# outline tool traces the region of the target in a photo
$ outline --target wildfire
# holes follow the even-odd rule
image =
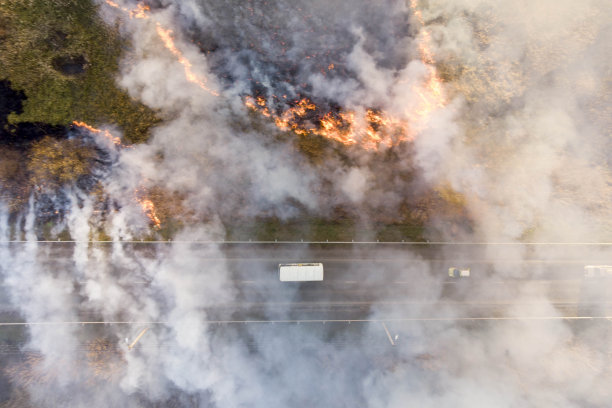
[[[245,105],[250,108],[258,111],[263,115],[267,117],[271,117],[271,113],[266,105],[266,101],[263,97],[259,97],[255,98],[249,96],[245,100]]]
[[[422,89],[414,89],[419,96],[421,103],[414,113],[422,119],[427,119],[434,110],[442,107],[447,103],[443,92],[442,81],[437,74],[434,64],[435,62],[431,48],[431,37],[428,31],[422,29],[421,34],[421,40],[419,43],[419,51],[422,61],[428,69],[428,79],[425,85]],[[425,26],[425,22],[421,10],[418,9],[418,0],[410,0],[410,6],[416,18],[421,26]]]
[[[280,112],[268,106],[267,100],[263,97],[247,96],[244,101],[246,106],[266,117],[273,119],[276,126],[283,130],[290,130],[301,136],[313,134],[334,140],[347,145],[358,145],[366,149],[375,150],[380,146],[392,146],[404,141],[411,140],[426,124],[432,112],[446,104],[442,83],[436,72],[431,44],[432,40],[429,32],[421,29],[419,47],[420,57],[427,70],[426,81],[413,87],[413,93],[418,96],[418,102],[407,111],[402,119],[393,117],[385,112],[371,108],[359,113],[350,111],[330,112],[325,113],[311,101],[306,98],[297,101],[290,107]],[[156,21],[156,32],[164,45],[183,67],[186,79],[213,95],[219,96],[219,93],[206,86],[206,78],[200,77],[193,72],[193,64],[184,56],[175,43],[172,30],[164,27]],[[139,3],[133,10],[123,7],[111,0],[106,0],[107,4],[128,14],[130,18],[148,19],[149,6]],[[416,19],[421,26],[425,26],[424,16],[418,6],[418,0],[410,0],[410,5]],[[336,68],[333,63],[328,65],[328,71]]]
[[[293,106],[278,114],[268,107],[265,98],[247,96],[244,103],[249,108],[258,112],[267,117],[272,117],[277,127],[283,130],[290,130],[299,135],[315,134],[348,145],[356,145],[368,150],[377,150],[381,145],[389,147],[404,141],[412,140],[426,125],[433,112],[446,104],[442,81],[437,73],[431,45],[432,40],[428,31],[422,30],[420,35],[419,48],[420,57],[427,70],[426,79],[412,88],[413,94],[418,96],[417,102],[406,111],[401,119],[379,110],[370,108],[361,113],[350,111],[331,112],[323,113],[320,108],[306,98],[294,102]],[[421,26],[426,26],[422,13],[418,8],[418,0],[411,0],[410,5],[417,20]],[[329,64],[328,70],[334,69],[334,64]]]
[[[430,48],[431,38],[430,34],[426,31],[422,31],[421,34],[424,40],[419,43],[419,49],[421,56],[422,61],[428,64],[434,64],[433,54]],[[418,21],[421,26],[425,26],[425,22],[421,10],[418,9],[418,0],[410,0],[410,7]]]
[[[184,68],[185,75],[188,81],[197,85],[204,90],[215,96],[219,96],[219,93],[209,88],[206,84],[206,78],[199,78],[192,70],[192,64],[182,53],[177,47],[172,36],[173,30],[164,28],[158,21],[156,24],[156,32],[164,44],[165,47],[176,57],[178,61]],[[106,4],[127,13],[130,18],[141,19],[148,19],[149,17],[148,13],[150,10],[150,6],[139,3],[135,9],[130,9],[123,7],[111,0],[106,0]]]
[[[277,115],[273,115],[268,107],[264,98],[260,97],[255,98],[248,96],[245,99],[245,105],[249,108],[259,112],[263,115],[269,117],[273,116],[275,125],[282,130],[290,130],[299,135],[315,134],[348,145],[358,145],[369,150],[376,150],[381,144],[389,147],[411,139],[408,123],[397,118],[393,118],[378,110],[368,108],[360,118],[355,112],[349,111],[335,113],[331,112],[321,115],[320,109],[313,102],[306,98],[296,101],[294,106]]]
[[[153,224],[155,229],[161,229],[161,222],[156,213],[155,207],[152,201],[148,199],[143,199],[138,201],[139,202],[145,215],[150,219]]]
[[[73,125],[84,128],[93,133],[97,134],[101,134],[108,139],[118,146],[121,145],[121,141],[119,137],[112,135],[112,133],[107,130],[103,130],[95,128],[82,121],[73,121]]]
[[[141,3],[137,5],[136,9],[131,10],[129,13],[130,18],[144,19],[148,17],[147,13],[150,11],[150,7]]]
[[[150,6],[140,3],[137,5],[135,9],[130,9],[121,6],[115,2],[111,0],[106,0],[106,4],[112,7],[123,11],[128,14],[130,18],[145,19],[149,17],[147,13],[150,11]]]
[[[158,34],[167,49],[177,58],[178,62],[184,66],[184,69],[187,80],[199,86],[199,87],[215,96],[219,96],[219,93],[209,88],[205,85],[206,80],[198,78],[198,76],[194,74],[191,68],[192,66],[191,62],[186,58],[183,55],[176,46],[172,37],[173,30],[169,29],[165,29],[157,22],[156,29]]]

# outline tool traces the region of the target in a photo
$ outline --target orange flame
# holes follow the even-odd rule
[[[434,62],[433,54],[430,48],[431,38],[430,34],[426,31],[422,31],[421,34],[424,40],[419,43],[419,49],[421,56],[422,61],[428,64],[433,64]],[[422,11],[418,9],[418,0],[410,0],[410,7],[418,21],[421,26],[425,26],[425,22],[422,13]]]
[[[288,109],[279,115],[274,116],[274,124],[282,130],[290,130],[299,135],[315,134],[348,145],[358,145],[369,150],[376,150],[381,144],[390,147],[404,141],[411,140],[408,123],[373,109],[367,109],[363,117],[358,118],[355,112],[350,111],[335,113],[329,112],[322,116],[316,115],[320,110],[313,102],[305,98],[296,102],[294,106]],[[249,108],[259,112],[265,116],[272,116],[264,98],[258,97],[257,99],[247,96],[244,103]],[[308,115],[321,117],[319,120],[307,120]]]
[[[95,128],[82,121],[73,121],[73,125],[84,128],[93,133],[97,134],[101,134],[110,140],[116,145],[121,145],[121,141],[119,137],[116,137],[111,134],[108,130],[103,130]]]
[[[155,229],[161,229],[161,222],[156,213],[155,207],[152,201],[148,199],[142,199],[144,200],[139,200],[139,202],[145,215],[150,219],[153,224]]]
[[[130,9],[121,6],[115,2],[111,0],[105,0],[106,4],[112,7],[123,11],[127,13],[130,18],[145,19],[149,17],[147,14],[150,10],[150,6],[140,3],[138,4],[135,9]]]
[[[348,145],[357,145],[368,150],[377,150],[381,145],[390,147],[399,143],[412,140],[427,123],[432,114],[435,110],[445,106],[446,102],[442,82],[436,71],[434,56],[431,45],[431,35],[426,30],[422,30],[419,45],[420,58],[427,70],[427,75],[424,83],[414,86],[412,93],[418,96],[418,102],[405,113],[406,120],[393,117],[384,112],[373,109],[366,109],[365,114],[358,116],[356,112],[348,111],[336,113],[329,112],[321,116],[316,114],[321,110],[306,98],[296,102],[294,106],[277,115],[271,115],[270,110],[266,105],[266,99],[259,97],[255,99],[247,97],[244,104],[249,108],[259,112],[265,116],[272,116],[277,127],[283,130],[290,130],[299,135],[315,134]],[[426,26],[422,13],[418,8],[418,0],[410,0],[410,5],[417,20],[421,26]],[[306,119],[317,115],[320,119],[314,121]],[[334,69],[334,64],[329,64],[328,70]]]
[[[183,55],[176,46],[172,37],[173,30],[169,29],[164,29],[158,22],[156,27],[157,33],[163,42],[166,48],[177,58],[178,62],[184,66],[184,69],[187,80],[199,86],[199,87],[215,96],[219,96],[219,93],[207,87],[205,83],[207,79],[200,79],[193,72],[191,68],[192,66],[191,62],[186,58]]]
[[[443,107],[446,103],[446,99],[443,93],[442,81],[438,75],[434,65],[435,61],[431,47],[431,36],[427,30],[421,30],[421,40],[418,47],[420,52],[421,60],[427,68],[428,72],[428,79],[423,88],[414,90],[422,102],[415,112],[418,118],[426,120],[434,110]],[[410,0],[410,6],[416,18],[421,26],[425,27],[425,22],[421,10],[418,9],[418,0]]]
[[[258,112],[267,117],[271,117],[271,114],[266,104],[265,98],[259,96],[255,98],[249,96],[244,100],[245,105],[253,110],[260,111]]]
[[[129,13],[130,18],[144,19],[148,17],[147,13],[150,11],[150,7],[141,3],[139,3],[136,8],[136,9],[131,10]]]
[[[112,7],[119,9],[122,9],[122,7],[121,7],[116,3],[110,0],[106,0],[106,3]]]
[[[209,88],[206,84],[206,78],[200,79],[192,70],[192,64],[188,59],[184,57],[180,50],[176,46],[172,36],[173,30],[163,28],[160,23],[156,23],[156,32],[164,44],[165,47],[175,56],[180,64],[183,65],[187,80],[197,85],[204,90],[215,96],[219,96],[219,93]],[[128,14],[130,18],[143,19],[149,18],[148,12],[150,11],[150,6],[139,3],[135,9],[130,9],[123,7],[111,0],[106,0],[106,4],[110,6],[123,11]]]

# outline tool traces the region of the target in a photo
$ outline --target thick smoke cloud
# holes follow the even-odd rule
[[[445,24],[432,24],[432,34],[437,40],[436,55],[449,61],[449,71],[455,70],[456,79],[449,84],[468,100],[460,116],[464,137],[453,142],[452,153],[440,170],[467,199],[474,212],[479,214],[477,229],[482,239],[505,241],[526,238],[533,240],[599,241],[609,232],[609,206],[605,204],[610,195],[608,161],[600,153],[606,150],[611,121],[598,112],[609,110],[610,84],[603,73],[610,65],[600,58],[611,53],[604,39],[609,31],[610,11],[603,2],[540,2],[536,5],[521,2],[509,8],[506,4],[493,5],[477,2],[432,2],[426,11],[428,20],[444,20]]]
[[[379,323],[346,327],[301,324],[277,329],[255,325],[211,326],[211,306],[234,303],[240,295],[221,249],[209,245],[206,256],[217,260],[202,268],[202,249],[188,242],[216,240],[225,236],[220,218],[269,214],[289,219],[304,209],[320,215],[341,204],[395,210],[412,185],[393,176],[399,171],[417,168],[418,182],[432,188],[445,183],[463,195],[474,222],[472,233],[439,231],[444,238],[491,242],[552,241],[599,241],[610,234],[610,173],[608,160],[610,120],[610,80],[609,9],[603,1],[499,3],[468,0],[417,4],[425,25],[406,2],[285,1],[224,3],[212,1],[156,2],[147,20],[131,19],[107,4],[100,4],[102,16],[118,23],[133,46],[117,80],[131,95],[159,111],[164,120],[147,144],[121,149],[105,144],[113,167],[101,179],[116,208],[109,217],[111,243],[106,247],[88,243],[95,230],[93,202],[79,191],[68,191],[70,213],[65,222],[77,244],[66,248],[66,262],[53,261],[34,234],[35,202],[13,232],[5,210],[0,211],[1,241],[25,237],[23,246],[0,246],[0,271],[12,301],[27,322],[74,322],[84,318],[109,322],[148,322],[103,327],[116,352],[103,365],[112,379],[103,381],[91,360],[73,352],[83,345],[77,325],[30,325],[27,349],[43,357],[37,369],[48,375],[47,386],[26,386],[32,405],[119,406],[342,406],[395,407],[414,406],[605,406],[609,402],[610,356],[602,339],[610,338],[607,324],[580,325],[563,322],[545,287],[536,289],[519,281],[510,290],[516,302],[501,307],[501,317],[534,313],[554,318],[544,321],[466,322],[444,297],[446,289],[435,266],[411,254],[399,271],[381,266],[381,276],[399,276],[409,271],[419,292],[412,312],[458,318],[433,322],[388,323],[398,347],[391,347]],[[359,113],[374,107],[411,122],[416,134],[411,148],[398,151],[397,167],[385,168],[367,151],[351,150],[349,165],[336,159],[315,165],[296,152],[291,142],[274,139],[275,125],[265,122],[255,129],[243,101],[244,95],[262,95],[275,110],[289,106],[287,101],[305,97],[331,109],[339,106]],[[205,222],[186,228],[169,244],[151,253],[120,242],[138,238],[149,226],[132,191],[159,185],[185,197],[186,206]],[[538,272],[512,267],[535,253],[543,259],[556,260],[566,249],[541,250],[523,245],[502,248],[492,245],[484,249],[483,259],[495,262],[491,276],[468,289],[457,285],[456,297],[477,294],[502,304],[509,294],[487,293],[499,278],[538,277]],[[423,116],[416,116],[431,68],[440,72],[445,103]],[[160,42],[159,27],[172,30],[172,38],[206,89],[188,80],[184,65]],[[405,309],[382,300],[370,309],[370,318],[393,321],[405,317]],[[436,62],[422,61],[419,45],[428,40]],[[299,290],[287,291],[274,300],[299,301]],[[149,328],[132,351],[127,348],[143,328]],[[587,256],[605,259],[608,254],[594,250]]]

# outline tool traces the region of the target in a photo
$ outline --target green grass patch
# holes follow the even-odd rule
[[[25,343],[28,339],[28,330],[26,326],[20,325],[13,326],[4,326],[0,327],[0,344],[8,344],[12,345],[21,344]]]
[[[424,234],[425,232],[423,225],[417,224],[391,224],[387,225],[379,225],[375,227],[376,235],[376,239],[382,242],[400,242],[404,241],[409,242],[425,242]]]
[[[307,218],[298,220],[284,221],[274,218],[262,218],[254,220],[247,220],[226,225],[226,241],[287,241],[332,242],[371,241],[378,240],[382,242],[418,242],[425,241],[423,225],[417,224],[378,224],[370,226],[362,225],[351,219],[333,220],[318,218]]]
[[[118,88],[115,82],[119,59],[127,44],[121,39],[117,30],[106,25],[97,14],[97,6],[90,0],[65,0],[60,2],[44,0],[4,0],[0,5],[0,79],[9,79],[14,89],[23,90],[27,98],[23,107],[23,113],[9,115],[9,121],[13,123],[28,122],[40,122],[55,125],[69,125],[73,120],[84,121],[94,126],[107,123],[116,125],[122,129],[127,140],[133,143],[145,141],[148,137],[149,129],[159,121],[154,111],[132,98],[124,91]]]

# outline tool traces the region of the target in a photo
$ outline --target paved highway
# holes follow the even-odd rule
[[[221,348],[229,344],[245,344],[249,350],[290,344],[292,339],[300,338],[300,350],[318,350],[321,343],[333,343],[335,350],[355,349],[368,354],[377,362],[385,361],[393,365],[400,350],[410,353],[423,332],[436,333],[452,328],[463,328],[470,333],[486,332],[488,327],[506,325],[513,331],[518,320],[521,325],[554,326],[561,320],[576,333],[588,333],[594,329],[609,336],[612,332],[612,278],[589,279],[584,277],[584,266],[591,264],[612,264],[612,245],[547,245],[525,246],[508,245],[346,244],[287,244],[126,243],[121,245],[126,254],[140,260],[153,260],[169,255],[174,245],[191,249],[180,254],[181,258],[205,273],[216,271],[227,274],[234,296],[199,311],[212,343],[217,341]],[[175,350],[177,341],[165,342],[169,321],[131,321],[120,317],[106,322],[99,314],[82,310],[70,321],[47,320],[26,322],[9,303],[6,284],[0,286],[0,363],[26,361],[33,352],[25,348],[31,327],[36,326],[38,332],[70,329],[78,340],[69,353],[86,359],[98,346],[100,339],[110,339],[103,353],[127,353],[127,344],[134,344],[134,353],[146,347],[160,353]],[[39,243],[39,263],[48,266],[49,272],[74,270],[75,243]],[[285,283],[278,281],[278,264],[286,262],[314,262],[324,263],[325,277],[323,282]],[[110,273],[131,276],[124,285],[128,290],[141,291],[157,284],[149,275],[116,268]],[[447,277],[450,266],[471,267],[471,277],[461,279]],[[443,357],[425,354],[414,358],[426,367]],[[89,247],[107,251],[111,260],[112,243],[94,243]],[[76,297],[85,281],[74,272],[74,292]],[[18,252],[23,243],[0,244]],[[185,271],[176,270],[177,277]],[[143,332],[141,341],[134,343]]]
[[[584,266],[588,264],[612,264],[612,245],[548,244],[527,245],[497,244],[317,243],[198,243],[190,242],[158,243],[135,242],[120,244],[125,252],[136,258],[154,259],[169,253],[173,247],[188,248],[185,254],[204,271],[227,271],[235,291],[234,300],[205,309],[208,320],[216,321],[353,320],[372,318],[441,319],[465,318],[544,317],[603,317],[612,315],[612,307],[609,295],[612,284],[608,279],[584,279]],[[324,282],[290,283],[278,281],[278,264],[286,262],[323,262],[325,269]],[[70,268],[75,245],[71,242],[42,242],[37,244],[52,268]],[[449,278],[447,272],[450,266],[471,267],[470,278]],[[128,283],[133,291],[151,284],[151,279],[144,274]],[[111,252],[113,243],[91,243],[89,247]],[[99,317],[82,311],[82,321],[96,321]],[[15,321],[14,313],[4,313],[2,321]],[[1,243],[17,250],[25,243]],[[75,279],[75,292],[86,282]],[[3,310],[10,311],[5,292]]]

